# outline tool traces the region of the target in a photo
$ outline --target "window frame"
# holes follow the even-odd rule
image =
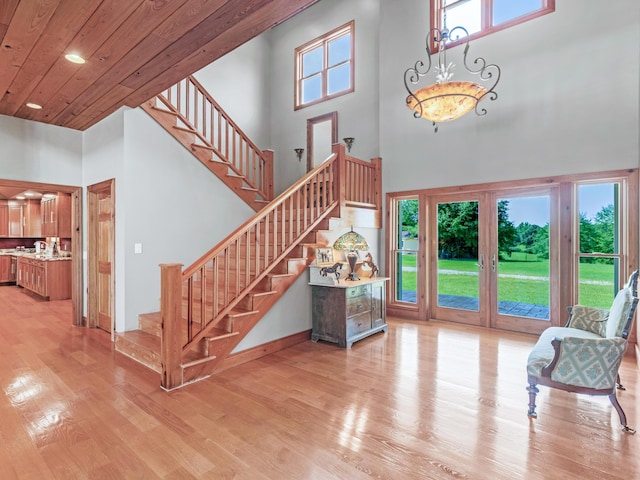
[[[542,0],[543,5],[540,9],[520,16],[504,22],[498,25],[492,25],[493,0],[480,0],[481,4],[481,30],[469,35],[469,41],[498,32],[526,22],[555,11],[555,0]],[[440,30],[443,26],[442,18],[443,0],[430,0],[430,21],[431,29],[436,29]],[[462,43],[467,40],[461,37],[459,40],[448,43],[447,48],[453,47]],[[437,51],[437,46],[431,37],[429,42],[432,52]],[[456,0],[450,7],[463,3],[470,0]],[[458,25],[448,25],[449,30]]]
[[[438,232],[431,227],[434,221],[434,201],[444,195],[458,195],[479,192],[501,194],[519,189],[537,189],[556,184],[559,191],[552,215],[558,215],[557,230],[559,272],[558,285],[563,285],[557,303],[550,313],[552,325],[562,325],[567,320],[564,307],[577,304],[579,292],[577,288],[579,258],[583,256],[578,250],[578,242],[571,240],[579,237],[577,226],[579,219],[576,194],[577,186],[592,183],[619,183],[620,221],[619,252],[605,256],[619,258],[620,265],[618,282],[621,286],[627,279],[629,273],[638,268],[640,237],[636,219],[640,217],[640,205],[638,201],[640,188],[640,169],[634,169],[571,174],[549,177],[502,181],[479,184],[387,192],[386,201],[388,215],[385,227],[385,274],[391,278],[387,306],[387,314],[417,320],[439,319],[434,314],[434,304],[430,301],[432,290],[437,285],[430,280],[435,263],[430,255],[434,237]],[[419,239],[417,265],[417,300],[417,304],[396,301],[395,285],[398,274],[393,254],[395,248],[394,237],[397,233],[394,219],[397,201],[419,197]],[[636,341],[635,326],[632,341]],[[640,333],[640,323],[637,328]]]
[[[353,92],[355,89],[355,20],[351,21],[332,30],[296,48],[294,52],[294,110],[298,110],[313,105]],[[323,50],[323,65],[320,72],[321,78],[321,97],[306,103],[302,103],[303,87],[303,63],[302,59],[303,55],[321,46]],[[351,34],[350,45],[350,59],[328,68],[328,43],[348,34]],[[334,68],[338,65],[343,65],[348,63],[350,67],[349,77],[350,87],[333,94],[327,94],[328,80],[328,71]]]

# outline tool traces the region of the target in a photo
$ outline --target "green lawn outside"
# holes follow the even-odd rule
[[[611,282],[614,277],[614,266],[601,264],[580,264],[580,304],[609,309],[615,292]],[[474,275],[443,273],[447,271],[468,272],[478,272],[477,260],[460,260],[438,259],[438,271],[439,293],[446,294],[473,297],[478,298],[478,277]],[[498,296],[500,300],[542,305],[549,305],[548,282],[544,280],[520,278],[499,277]],[[499,275],[516,275],[524,277],[548,277],[549,266],[548,260],[532,261],[516,261],[517,255],[506,261],[502,260],[498,263]],[[402,290],[409,291],[416,291],[417,280],[416,263],[416,256],[404,254],[402,258],[402,266],[407,268],[402,275]],[[602,282],[606,284],[584,283],[586,282]],[[485,268],[490,267],[486,261]]]

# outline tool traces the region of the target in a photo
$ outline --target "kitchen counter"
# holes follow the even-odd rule
[[[26,251],[21,251],[13,249],[2,249],[0,252],[0,256],[11,256],[42,260],[43,261],[71,261],[71,252],[62,252],[62,254],[58,256],[51,256],[40,253],[39,255],[34,252],[24,250]]]

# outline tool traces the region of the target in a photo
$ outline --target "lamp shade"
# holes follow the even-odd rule
[[[473,82],[457,81],[438,83],[419,89],[407,97],[407,106],[422,117],[435,123],[441,123],[457,119],[474,109],[479,100],[489,91],[483,86]]]
[[[335,250],[353,251],[358,250],[369,250],[369,246],[363,236],[353,231],[353,228],[352,230],[344,234],[337,239],[333,246]]]

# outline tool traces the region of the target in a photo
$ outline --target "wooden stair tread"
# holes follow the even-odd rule
[[[230,332],[220,328],[212,328],[204,338],[208,341],[213,341],[232,337],[240,334],[238,331]]]
[[[177,125],[176,125],[172,127],[178,130],[190,133],[192,133],[196,134],[197,132],[193,129],[187,126]]]
[[[193,351],[186,354],[181,365],[183,369],[203,364],[204,363],[210,362],[218,358],[214,355],[210,356],[204,356]]]
[[[253,310],[245,310],[234,308],[228,314],[229,317],[239,317],[246,316],[254,314],[259,313],[259,311]]]

